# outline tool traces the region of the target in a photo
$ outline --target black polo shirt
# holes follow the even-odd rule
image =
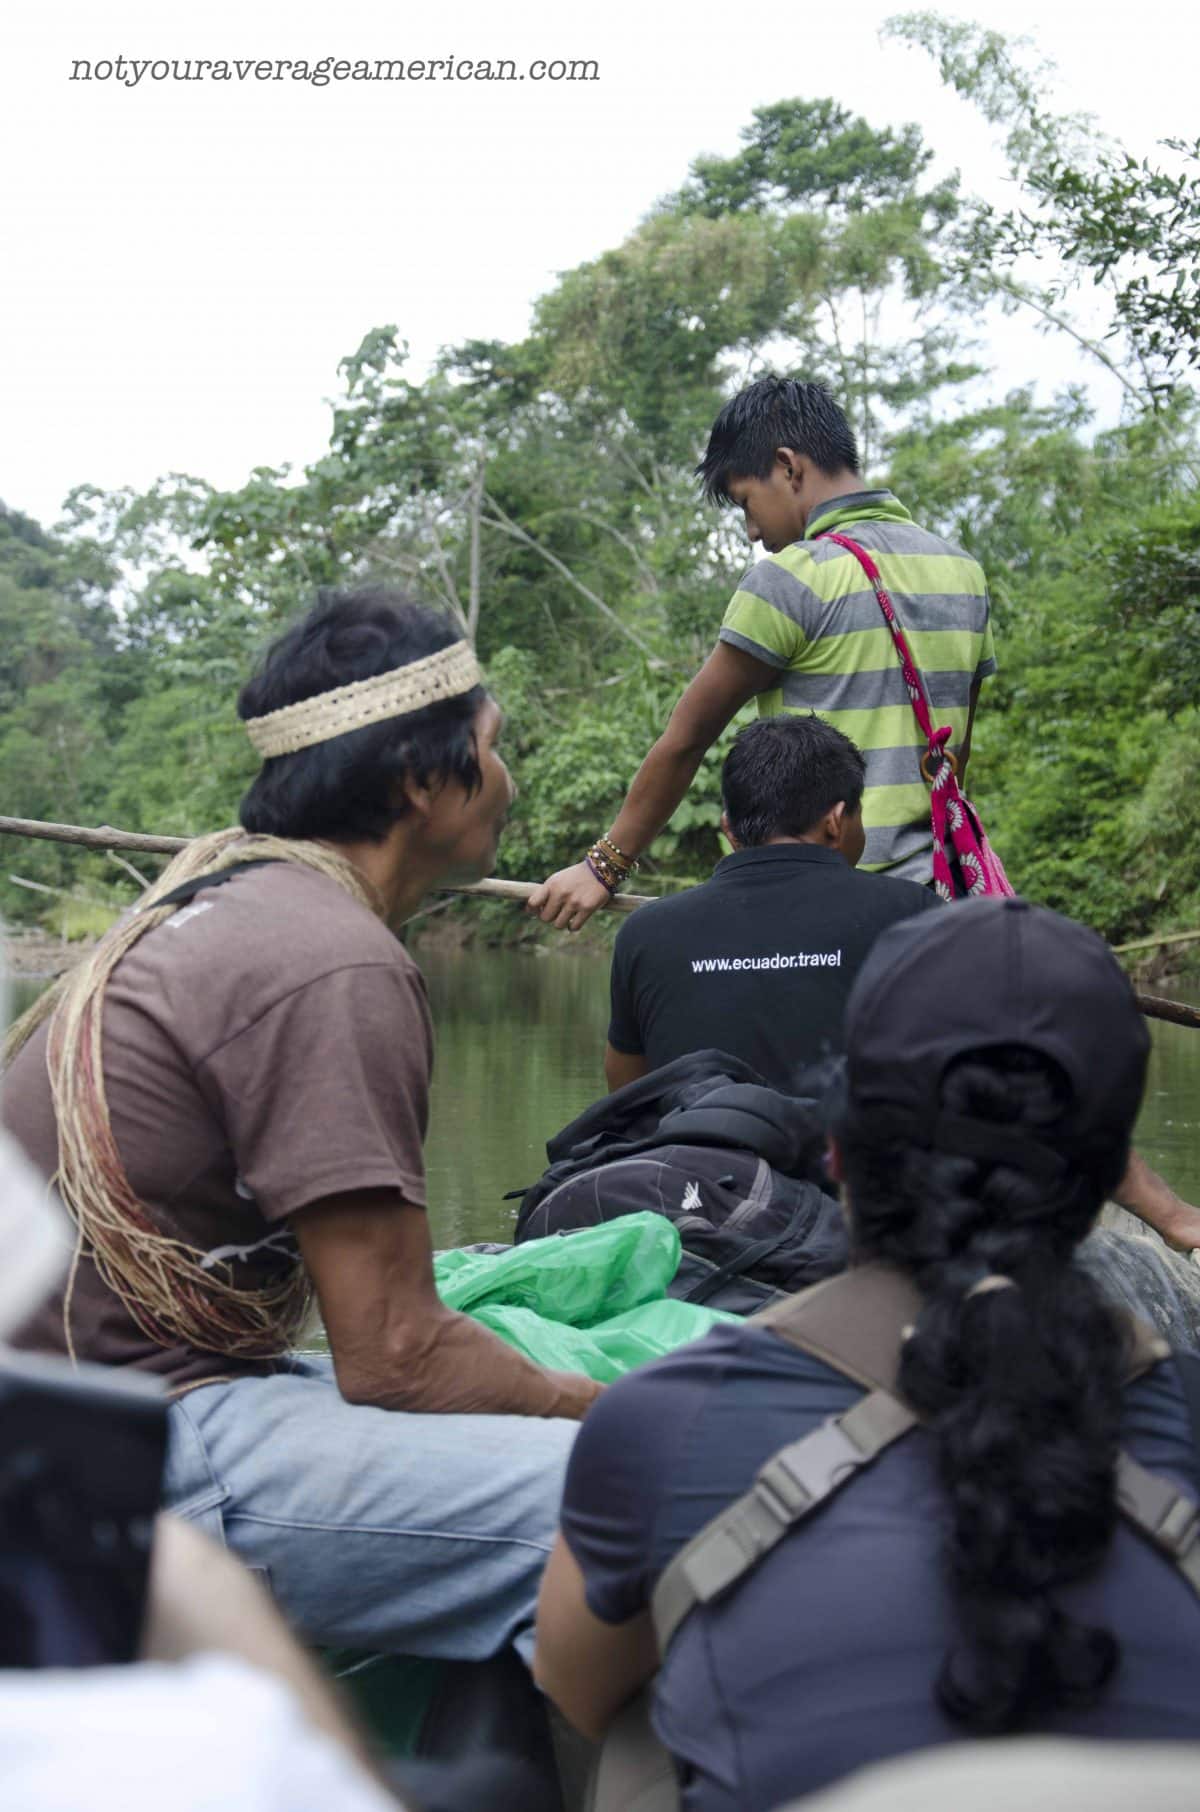
[[[853,870],[837,852],[813,844],[783,843],[740,850],[721,861],[709,882],[638,909],[626,919],[616,939],[611,976],[612,1007],[608,1041],[618,1052],[645,1055],[651,1069],[692,1051],[714,1047],[741,1057],[777,1087],[789,1088],[798,1070],[842,1050],[845,1005],[858,970],[879,933],[892,923],[939,905],[933,893],[912,882]]]

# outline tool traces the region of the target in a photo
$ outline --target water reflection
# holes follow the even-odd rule
[[[544,1166],[544,1141],[603,1091],[602,1061],[608,1009],[607,965],[597,960],[531,956],[522,952],[470,951],[447,957],[417,952],[429,984],[438,1044],[428,1148],[431,1216],[437,1244],[510,1238],[514,1206],[500,1201],[504,1191],[535,1180]],[[1137,1132],[1138,1148],[1184,1198],[1200,1205],[1200,1031],[1152,1021],[1153,1050],[1146,1097]],[[1200,1002],[1200,989],[1173,984],[1169,993]]]
[[[505,1192],[533,1183],[545,1167],[545,1140],[604,1091],[602,1062],[608,1011],[607,964],[597,960],[500,951],[418,955],[429,985],[437,1043],[427,1156],[432,1228],[438,1246],[510,1237],[517,1204],[502,1201]]]
[[[516,1205],[501,1198],[535,1180],[545,1165],[545,1140],[603,1091],[602,1058],[608,1010],[607,964],[590,958],[482,950],[457,953],[418,952],[433,1004],[437,1049],[427,1156],[432,1229],[437,1246],[510,1238]],[[1187,1200],[1200,1204],[1200,1031],[1152,1021],[1154,1046],[1146,1098],[1137,1131],[1142,1153]],[[20,1011],[40,990],[41,983],[21,982],[12,989],[11,1011]],[[1200,1003],[1200,988],[1171,984],[1170,993]]]
[[[1137,1132],[1138,1145],[1143,1155],[1185,1199],[1200,1205],[1200,1030],[1153,1021],[1153,1046],[1147,1088]],[[1174,997],[1200,1004],[1200,987],[1188,988],[1176,983],[1168,990]]]

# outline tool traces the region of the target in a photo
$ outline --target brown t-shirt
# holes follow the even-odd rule
[[[292,1241],[286,1217],[320,1199],[362,1189],[392,1189],[410,1205],[426,1206],[423,1154],[433,1039],[423,980],[413,960],[382,923],[335,882],[310,870],[281,863],[251,870],[205,892],[143,937],[119,963],[107,987],[103,1024],[104,1075],[112,1127],[130,1184],[167,1233],[233,1264],[236,1283],[254,1285]],[[74,1347],[79,1359],[151,1370],[178,1388],[213,1378],[269,1371],[272,1365],[150,1341],[86,1259],[79,1268],[70,1312]],[[49,1176],[57,1166],[57,1134],[46,1068],[44,1027],[23,1050],[4,1081],[2,1117],[39,1168]],[[16,1344],[54,1353],[65,1350],[61,1291],[18,1336]]]

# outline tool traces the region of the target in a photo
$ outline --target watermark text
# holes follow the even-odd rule
[[[123,55],[108,59],[71,59],[71,82],[99,82],[134,88],[145,82],[214,82],[231,83],[300,82],[317,88],[344,82],[482,83],[530,81],[556,83],[596,82],[601,78],[597,59],[538,58],[522,66],[512,59],[458,57],[358,60],[330,57],[315,60],[293,59],[130,58]]]

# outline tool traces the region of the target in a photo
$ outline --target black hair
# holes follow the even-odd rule
[[[736,478],[767,479],[774,466],[777,449],[784,446],[812,460],[823,473],[833,475],[841,471],[860,472],[856,438],[845,414],[823,384],[768,376],[743,389],[722,408],[713,425],[704,455],[696,471],[709,502],[730,502],[729,483]]]
[[[471,794],[482,784],[475,739],[475,719],[487,695],[480,685],[463,694],[266,761],[240,804],[240,820],[246,831],[283,837],[381,841],[407,808],[402,783],[409,776],[422,785],[435,777],[456,780]],[[254,676],[242,687],[237,706],[241,719],[258,717],[310,697],[410,664],[454,643],[461,634],[447,616],[386,587],[365,587],[355,591],[319,591],[317,605],[269,646]]]
[[[936,1692],[945,1712],[976,1735],[1014,1730],[1051,1712],[1094,1704],[1119,1664],[1119,1644],[1111,1631],[1082,1625],[1056,1602],[1056,1591],[1092,1573],[1107,1555],[1118,1517],[1114,1471],[1122,1401],[1122,1344],[1109,1306],[1074,1254],[1124,1167],[1129,1139],[1069,1155],[1055,1133],[1072,1099],[1066,1076],[1051,1059],[1020,1046],[1001,1046],[963,1055],[947,1069],[940,1093],[944,1112],[1019,1130],[1060,1157],[1055,1181],[1039,1180],[1008,1163],[921,1150],[870,1110],[844,1103],[834,1118],[842,1153],[855,1257],[883,1260],[910,1273],[924,1299],[921,1312],[903,1347],[898,1386],[935,1438],[939,1473],[952,1507],[946,1557],[962,1635],[945,1656]],[[989,1273],[1001,1273],[1016,1285],[968,1294]]]
[[[740,731],[724,761],[721,778],[723,804],[732,835],[743,847],[761,846],[774,837],[806,835],[837,803],[844,802],[849,814],[860,806],[865,782],[865,763],[852,740],[815,715],[784,714],[757,720]]]

